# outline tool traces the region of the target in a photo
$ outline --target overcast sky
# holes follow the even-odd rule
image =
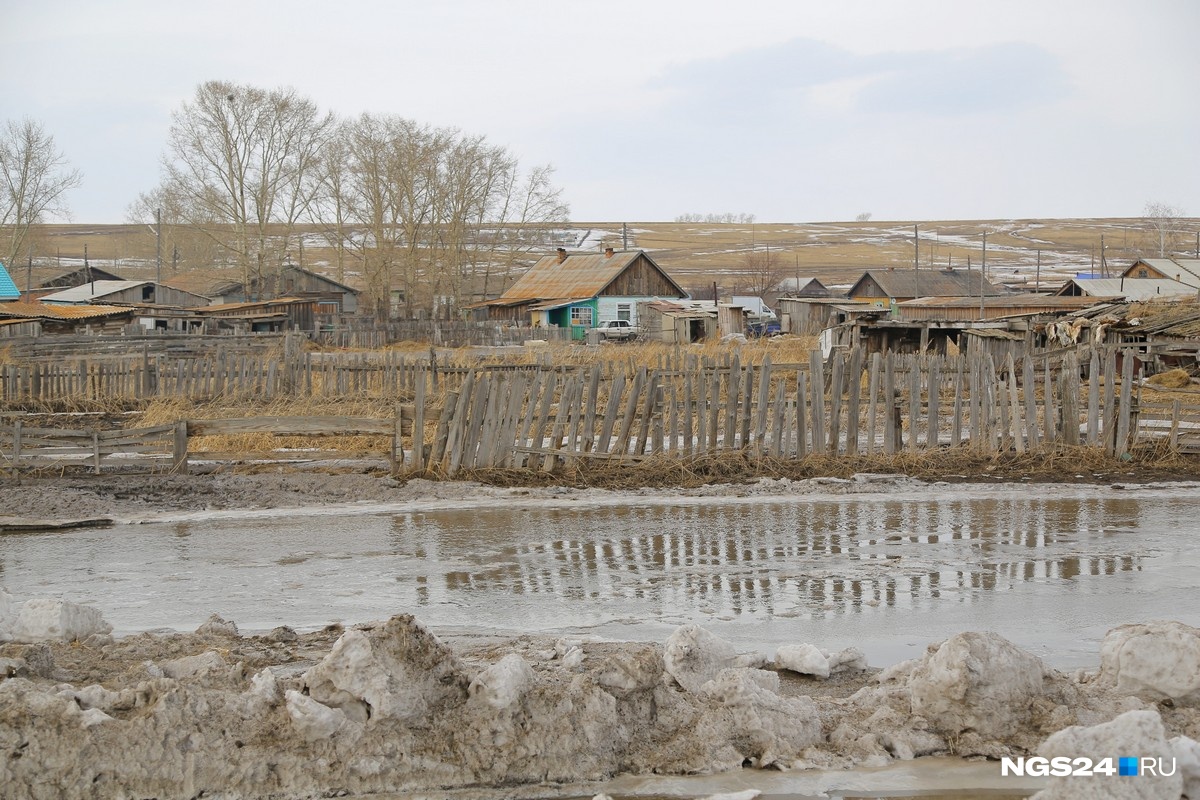
[[[1200,3],[1195,0],[870,1],[642,0],[440,0],[233,2],[0,0],[0,29],[6,32],[0,72],[0,120],[31,117],[44,125],[85,182],[69,199],[73,222],[123,223],[129,202],[155,185],[171,115],[206,80],[226,80],[266,88],[291,87],[336,114],[392,113],[434,126],[454,127],[507,147],[524,165],[552,164],[575,221],[669,221],[684,213],[748,213],[762,222],[844,221],[866,211],[878,220],[1139,216],[1147,202],[1165,203],[1200,217]]]

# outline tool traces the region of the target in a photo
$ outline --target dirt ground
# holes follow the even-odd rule
[[[526,500],[553,499],[580,492],[615,492],[633,495],[682,493],[707,495],[788,494],[798,491],[797,482],[813,482],[833,487],[858,475],[888,475],[902,481],[989,484],[1026,483],[1137,484],[1200,480],[1200,459],[1180,457],[1165,460],[1142,456],[1129,461],[1083,459],[1070,452],[1037,455],[974,458],[969,455],[943,457],[811,458],[796,462],[751,460],[737,456],[683,462],[673,459],[645,462],[638,466],[550,473],[494,470],[475,472],[456,482],[391,476],[379,462],[330,462],[294,465],[208,467],[203,473],[187,475],[115,473],[0,477],[5,497],[0,529],[12,528],[18,520],[60,521],[109,517],[119,520],[149,518],[161,513],[294,508],[362,503],[381,504],[463,499],[502,501],[516,497]]]

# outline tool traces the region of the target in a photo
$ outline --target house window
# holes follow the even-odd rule
[[[625,303],[617,304],[617,319],[620,320],[631,321],[631,304]]]
[[[593,308],[585,306],[579,307],[577,306],[570,309],[571,326],[576,327],[592,327],[593,323]]]
[[[1138,272],[1138,278],[1145,278],[1149,277],[1149,273],[1147,268],[1140,268]]]
[[[154,285],[152,284],[142,285],[142,301],[153,302],[154,298]]]

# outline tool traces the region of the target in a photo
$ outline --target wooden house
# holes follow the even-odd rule
[[[833,291],[827,287],[818,278],[811,278],[796,290],[794,297],[811,298],[828,298],[833,297]]]
[[[92,333],[122,333],[134,320],[137,310],[131,307],[124,307],[82,304],[76,305],[54,305],[33,301],[0,302],[0,320],[7,321],[11,325],[26,323],[6,332],[12,335],[32,335],[35,323],[37,333],[55,334]]]
[[[889,268],[885,270],[868,270],[855,283],[846,294],[850,299],[871,301],[885,307],[891,304],[921,297],[978,297],[982,293],[986,296],[1005,294],[1004,289],[995,286],[982,277],[979,271],[949,270],[921,270]]]
[[[45,295],[40,300],[45,303],[59,305],[158,305],[185,308],[209,305],[209,299],[203,296],[150,281],[111,281],[97,280],[85,284]]]
[[[569,254],[561,247],[556,254],[542,258],[499,298],[474,304],[469,307],[479,319],[507,320],[540,326],[570,328],[573,339],[583,339],[586,331],[608,320],[624,319],[638,325],[638,302],[665,299],[685,299],[688,293],[644,251],[615,252],[611,247],[602,254]]]
[[[1143,258],[1136,261],[1123,271],[1119,277],[1144,279],[1149,278],[1172,280],[1189,285],[1196,290],[1200,290],[1200,259],[1166,258]]]
[[[1120,277],[1118,278],[1106,278],[1070,279],[1054,294],[1060,296],[1071,296],[1130,301],[1161,300],[1179,298],[1195,298],[1200,290],[1192,286],[1173,279]]]
[[[195,270],[175,276],[163,282],[167,286],[203,295],[216,304],[258,302],[286,297],[315,300],[318,315],[357,314],[360,291],[321,274],[293,265],[284,265],[279,272],[264,275],[261,281],[253,277],[248,287],[239,271],[233,269]]]
[[[710,301],[684,303],[664,300],[639,302],[637,319],[641,338],[673,344],[689,344],[716,337],[718,333],[716,305]]]
[[[79,286],[92,281],[125,280],[123,276],[92,266],[80,266],[64,270],[60,267],[52,266],[29,266],[15,270],[14,280],[24,287],[26,298],[31,300],[54,291]]]
[[[224,329],[247,333],[299,331],[312,333],[317,327],[317,300],[301,298],[281,298],[274,300],[255,302],[218,304],[195,310],[195,314],[206,321],[206,329]]]

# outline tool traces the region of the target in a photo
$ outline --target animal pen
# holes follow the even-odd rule
[[[547,471],[585,461],[634,462],[653,457],[689,458],[738,452],[751,458],[798,459],[813,454],[836,456],[932,452],[940,448],[969,448],[978,453],[1027,452],[1060,445],[1096,447],[1116,458],[1147,442],[1181,452],[1200,452],[1200,405],[1144,402],[1131,350],[1084,348],[996,360],[988,353],[957,356],[837,353],[827,361],[814,351],[806,363],[745,363],[736,349],[712,358],[676,349],[649,367],[615,359],[588,365],[555,364],[546,356],[531,364],[487,364],[452,368],[393,353],[288,353],[283,359],[253,352],[178,358],[165,354],[0,366],[0,397],[7,408],[59,402],[184,397],[200,401],[286,398],[380,398],[396,408],[391,417],[254,417],[244,420],[194,420],[144,429],[55,431],[21,426],[20,419],[0,427],[0,459],[12,469],[80,462],[100,472],[101,464],[187,470],[190,437],[252,431],[283,436],[367,435],[383,442],[395,471],[448,476],[492,468]]]

